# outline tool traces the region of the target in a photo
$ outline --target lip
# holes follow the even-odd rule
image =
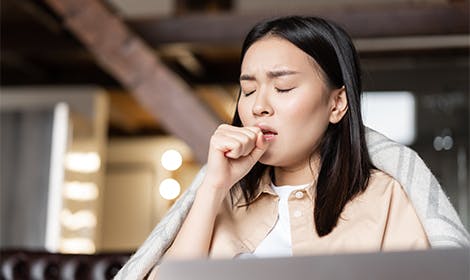
[[[260,128],[264,136],[264,139],[267,141],[273,141],[276,136],[278,135],[278,132],[273,128],[265,124],[256,124],[256,126]]]

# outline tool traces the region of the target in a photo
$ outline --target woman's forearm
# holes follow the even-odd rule
[[[172,245],[166,253],[165,258],[204,258],[208,256],[215,220],[223,201],[230,190],[231,187],[248,173],[268,148],[269,144],[265,139],[260,127],[237,127],[229,125],[220,125],[214,133],[211,138],[208,156],[207,171],[206,176],[198,190],[193,204],[185,220]]]
[[[203,183],[198,190],[193,204],[185,220],[172,245],[165,255],[165,258],[175,259],[190,258],[204,258],[208,256],[209,249],[211,241],[216,216],[227,193],[222,188],[218,188],[208,183]]]

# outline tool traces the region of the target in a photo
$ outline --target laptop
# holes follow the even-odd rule
[[[234,259],[214,260],[170,261],[160,264],[157,280],[246,280],[250,279],[265,280],[381,280],[470,280],[470,249],[460,249],[436,249],[421,251],[389,252],[309,256],[295,257]]]

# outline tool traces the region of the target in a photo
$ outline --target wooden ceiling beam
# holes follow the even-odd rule
[[[381,4],[375,4],[347,6],[332,6],[321,8],[314,8],[310,11],[293,9],[279,13],[267,12],[263,13],[243,14],[227,13],[221,14],[197,14],[166,18],[159,18],[131,19],[127,20],[128,25],[145,39],[150,45],[155,46],[172,43],[212,43],[231,44],[235,43],[240,45],[245,35],[254,24],[262,19],[278,16],[296,14],[318,16],[332,20],[346,28],[353,38],[371,38],[417,36],[461,34],[469,34],[469,3],[456,3],[422,4],[409,3],[389,5]]]
[[[427,36],[468,35],[470,31],[469,18],[470,7],[468,2],[456,2],[454,3],[414,4],[372,5],[338,6],[299,11],[294,10],[286,11],[282,14],[302,14],[317,15],[334,20],[346,28],[354,39],[394,38],[399,37]],[[253,24],[264,18],[282,15],[273,13],[243,14],[230,13],[214,14],[203,14],[199,13],[167,18],[128,19],[125,24],[138,33],[145,42],[154,48],[159,48],[164,44],[173,44],[190,43],[194,47],[200,45],[217,45],[221,48],[239,48],[244,37]],[[8,50],[12,49],[16,50],[33,51],[40,48],[44,51],[62,49],[76,49],[73,43],[58,35],[49,33],[42,27],[35,26],[29,22],[19,22],[15,23],[3,23],[2,28],[2,48]]]
[[[44,0],[63,19],[65,24],[76,36],[93,54],[100,65],[134,95],[144,107],[158,119],[167,130],[183,140],[191,147],[196,158],[201,163],[206,161],[210,136],[220,122],[195,96],[188,85],[161,63],[150,48],[137,36],[119,18],[113,14],[98,0]]]

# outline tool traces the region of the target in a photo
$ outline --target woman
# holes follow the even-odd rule
[[[258,24],[248,35],[243,46],[240,82],[241,89],[233,125],[221,125],[212,136],[206,174],[189,214],[174,242],[166,254],[167,258],[189,258],[206,257],[210,254],[231,257],[241,254],[252,253],[259,256],[303,254],[364,250],[428,248],[428,241],[418,218],[399,183],[384,173],[374,170],[367,151],[360,109],[361,88],[358,61],[349,36],[340,28],[324,20],[314,18],[288,17]],[[232,189],[233,206],[222,208],[223,202],[228,196]],[[263,208],[274,210],[278,207],[277,215],[269,216]],[[236,240],[236,244],[226,244],[227,240]],[[280,197],[279,208],[275,200]],[[228,246],[236,248],[229,252]],[[263,224],[269,225],[261,230]],[[400,234],[405,229],[407,234]]]
[[[429,248],[429,241],[421,222],[400,183],[385,173],[374,168],[368,153],[361,116],[360,101],[361,87],[359,63],[351,39],[343,30],[330,22],[318,18],[294,16],[265,21],[258,24],[251,30],[243,44],[238,104],[232,125],[220,125],[211,138],[207,166],[194,197],[194,201],[180,228],[173,233],[174,241],[164,255],[166,259],[218,257],[276,256],[367,251],[417,249]],[[143,248],[152,246],[149,238]],[[140,250],[130,263],[137,261]]]

